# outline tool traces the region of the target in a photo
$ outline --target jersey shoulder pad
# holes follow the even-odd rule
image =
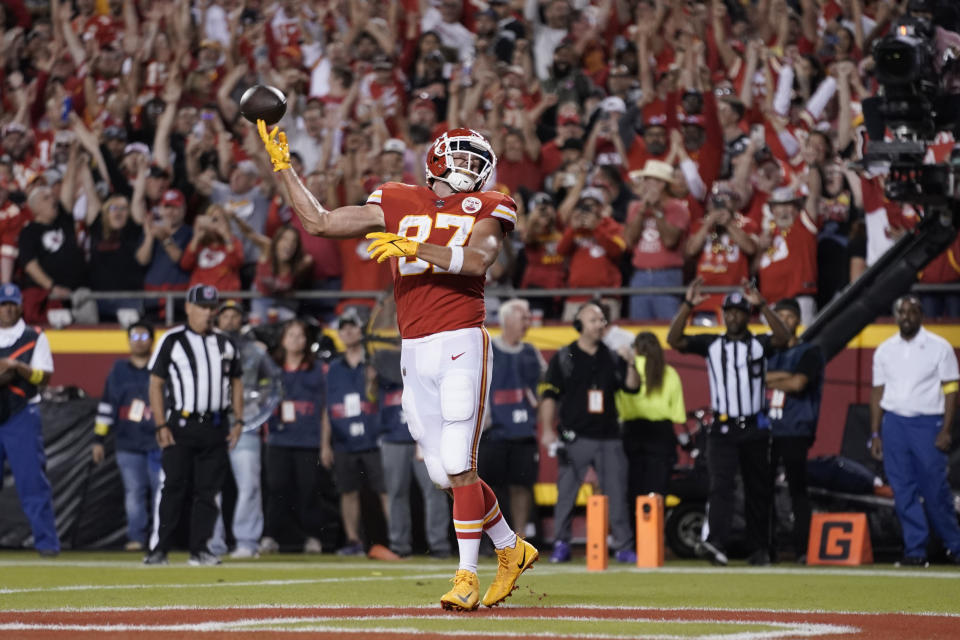
[[[505,230],[511,230],[517,223],[517,206],[513,198],[508,195],[499,192],[492,191],[488,192],[484,192],[479,195],[484,204],[484,212],[489,212],[488,215],[496,218],[509,227]]]

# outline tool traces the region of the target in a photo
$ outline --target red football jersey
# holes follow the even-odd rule
[[[514,228],[516,221],[516,205],[512,198],[498,192],[457,193],[442,198],[426,187],[391,182],[384,184],[368,197],[367,204],[378,204],[383,209],[386,231],[419,241],[444,246],[467,246],[476,221],[490,218],[498,219],[505,234]],[[398,260],[394,287],[400,333],[403,338],[418,338],[440,332],[482,326],[485,317],[484,296],[485,276],[454,275],[421,259],[408,257]]]
[[[708,235],[697,264],[697,275],[703,278],[704,286],[736,286],[749,276],[750,259],[730,237],[726,232],[719,235]],[[696,308],[697,311],[716,311],[721,316],[720,310],[724,294],[710,294],[707,299]],[[733,221],[747,234],[756,235],[758,230],[756,226],[749,218],[736,214]],[[691,235],[695,234],[703,224],[703,219],[693,222],[690,231]]]
[[[758,275],[761,293],[768,301],[775,302],[784,298],[815,294],[817,285],[817,228],[805,210],[801,212],[788,231],[773,229],[771,246],[761,255]]]

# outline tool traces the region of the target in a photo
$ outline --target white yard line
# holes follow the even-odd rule
[[[67,585],[50,587],[16,588],[0,588],[0,595],[81,591],[118,590],[134,590],[156,588],[171,589],[245,587],[281,586],[311,584],[380,581],[387,580],[391,581],[415,579],[434,579],[450,577],[448,572],[434,574],[423,574],[398,576],[394,575],[388,576],[384,575],[374,576],[320,578],[313,579],[269,580],[242,581],[238,582],[188,583],[169,584],[163,583],[104,585],[87,584],[83,585]]]

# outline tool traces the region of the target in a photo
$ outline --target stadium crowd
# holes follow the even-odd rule
[[[866,145],[861,102],[878,91],[870,47],[907,8],[895,0],[488,0],[315,0],[308,2],[245,0],[78,0],[74,3],[7,0],[0,6],[1,44],[0,279],[22,285],[26,321],[47,322],[47,310],[73,304],[75,319],[112,320],[120,308],[160,314],[139,299],[91,301],[87,291],[184,290],[197,282],[260,294],[250,310],[255,321],[292,317],[299,308],[286,294],[296,290],[375,290],[389,284],[389,270],[367,257],[364,240],[335,241],[306,235],[276,182],[254,126],[238,115],[238,98],[257,82],[282,88],[289,107],[280,127],[288,133],[296,170],[326,208],[361,202],[385,181],[422,183],[425,148],[445,129],[466,125],[488,135],[500,160],[488,187],[509,193],[517,201],[520,223],[488,280],[521,288],[682,286],[699,274],[708,285],[736,286],[753,274],[765,299],[797,298],[805,323],[918,221],[916,209],[886,200],[881,176],[857,163]],[[676,296],[631,296],[614,306],[614,317],[669,320],[682,297]],[[960,240],[922,273],[923,283],[960,281]],[[570,320],[584,296],[534,299],[535,313]],[[960,293],[924,295],[925,317],[960,317]],[[938,9],[938,46],[957,47],[949,5]],[[944,161],[955,147],[952,136],[942,133],[928,151],[932,160]],[[721,297],[716,294],[697,307],[695,317],[716,324]]]

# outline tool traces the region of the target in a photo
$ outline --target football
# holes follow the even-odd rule
[[[240,100],[240,111],[244,118],[255,124],[261,118],[268,126],[275,125],[283,116],[286,109],[286,99],[282,91],[274,87],[266,85],[254,85],[245,91]]]

